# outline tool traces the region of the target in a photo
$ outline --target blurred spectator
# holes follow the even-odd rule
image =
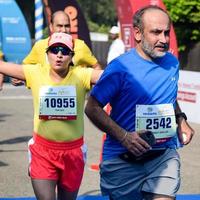
[[[107,59],[107,64],[112,60],[125,52],[125,46],[122,40],[121,38],[120,40],[119,33],[120,35],[120,30],[118,26],[114,26],[110,29],[109,34],[109,39],[113,40],[112,41],[112,42],[109,49]]]

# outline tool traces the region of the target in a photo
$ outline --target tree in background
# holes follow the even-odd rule
[[[80,6],[83,11],[85,16],[88,23],[89,29],[92,32],[98,32],[107,33],[111,26],[116,25],[117,23],[117,15],[113,0],[102,0],[98,1],[86,0],[77,0]]]
[[[168,11],[172,19],[177,37],[179,49],[179,51],[184,51],[189,44],[197,43],[200,39],[200,1],[196,0],[163,0],[164,5],[165,4]],[[102,32],[107,33],[111,26],[117,24],[117,16],[116,11],[113,0],[103,0],[99,1],[83,0],[77,0],[80,6],[83,11],[88,23],[90,31],[97,32]]]
[[[196,0],[163,0],[164,3],[172,19],[178,41],[179,51],[183,51],[187,49],[186,48],[192,46],[190,45],[200,41],[200,1]]]
[[[190,48],[191,44],[194,44],[200,41],[200,0],[163,0],[164,5],[165,4],[168,11],[172,19],[177,37],[179,49],[179,51],[183,51],[187,50],[187,47]],[[117,15],[114,3],[114,0],[102,0],[98,1],[86,0],[77,0],[80,6],[83,11],[89,26],[90,31],[94,32],[98,32],[107,33],[112,26],[117,24]],[[23,12],[29,26],[32,37],[34,36],[34,0],[16,0]]]

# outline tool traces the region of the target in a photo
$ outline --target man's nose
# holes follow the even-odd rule
[[[66,33],[66,29],[63,25],[61,28],[61,32],[64,33]]]
[[[165,43],[169,42],[168,41],[169,36],[165,36],[167,35],[165,33],[161,33],[159,38],[160,42]]]
[[[65,26],[61,26],[63,27],[60,27],[60,32],[69,34],[70,32],[70,28]]]

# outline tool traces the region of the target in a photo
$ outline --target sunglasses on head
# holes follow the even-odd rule
[[[54,47],[49,48],[49,51],[54,54],[56,55],[60,52],[63,53],[61,54],[65,56],[68,55],[72,55],[72,52],[69,48],[58,46]]]

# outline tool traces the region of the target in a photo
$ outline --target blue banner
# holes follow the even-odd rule
[[[14,0],[0,0],[0,42],[2,50],[4,54],[5,60],[17,63],[21,63],[24,58],[29,52],[31,49],[31,40],[29,30],[25,19],[20,9],[17,4]]]

